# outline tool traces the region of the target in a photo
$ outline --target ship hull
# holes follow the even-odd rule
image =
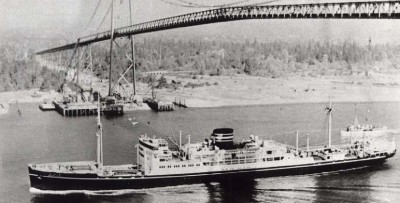
[[[42,190],[110,190],[133,189],[138,189],[171,186],[213,182],[239,182],[243,180],[247,180],[257,178],[278,176],[299,175],[343,170],[355,168],[382,164],[387,158],[395,154],[387,156],[351,160],[343,161],[327,162],[315,164],[276,167],[253,169],[247,169],[231,171],[212,172],[191,174],[164,175],[160,176],[126,177],[100,177],[95,174],[76,174],[48,173],[39,171],[29,168],[31,187]]]

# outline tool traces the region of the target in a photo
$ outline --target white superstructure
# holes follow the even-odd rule
[[[234,144],[228,148],[220,148],[218,143],[215,140],[215,133],[210,137],[214,140],[209,140],[199,143],[188,143],[184,145],[176,151],[169,149],[167,141],[160,138],[150,138],[146,136],[140,137],[137,147],[137,156],[138,169],[147,176],[152,176],[178,174],[191,174],[213,172],[222,172],[251,169],[264,169],[266,168],[295,166],[307,164],[314,164],[320,162],[341,161],[362,158],[379,154],[383,156],[386,153],[392,153],[390,141],[382,143],[383,148],[378,149],[368,143],[356,142],[346,146],[317,147],[310,150],[304,149],[297,149],[284,144],[269,140],[261,140],[256,136],[251,135],[249,139],[240,143]],[[233,129],[231,133],[233,137]]]

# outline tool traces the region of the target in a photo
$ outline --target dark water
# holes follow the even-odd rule
[[[96,122],[95,117],[64,118],[55,112],[41,112],[36,104],[20,104],[21,116],[17,112],[17,105],[12,106],[10,113],[0,117],[0,202],[145,202],[314,202],[400,202],[400,159],[398,154],[381,166],[331,173],[313,175],[282,177],[251,180],[241,185],[229,185],[217,183],[127,191],[103,195],[88,192],[84,194],[63,194],[55,195],[30,193],[27,164],[33,162],[45,162],[95,160],[95,140]],[[300,130],[300,145],[306,145],[306,133],[310,134],[312,144],[322,145],[327,142],[326,131],[326,115],[324,111],[325,104],[292,104],[290,105],[281,105],[195,109],[188,109],[165,113],[156,113],[148,111],[126,113],[123,117],[115,118],[103,117],[105,153],[104,157],[106,164],[135,163],[136,157],[134,146],[137,142],[140,134],[154,135],[178,139],[180,129],[184,135],[191,134],[191,141],[202,141],[210,135],[214,127],[233,127],[235,131],[235,139],[240,140],[252,134],[257,135],[264,139],[270,138],[293,145],[295,141],[295,130]],[[356,112],[361,123],[385,124],[390,128],[400,128],[400,103],[339,103],[334,105],[333,120],[333,143],[341,143],[339,132],[347,123],[353,123]],[[133,118],[140,123],[133,126],[127,118]]]

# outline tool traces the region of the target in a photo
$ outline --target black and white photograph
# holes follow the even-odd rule
[[[386,203],[400,203],[400,158],[396,153],[400,138],[400,0],[0,0],[0,202],[9,203],[79,203],[151,203],[155,202],[188,203],[307,202]]]

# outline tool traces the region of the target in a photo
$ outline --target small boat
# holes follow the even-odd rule
[[[119,116],[124,114],[124,105],[120,104],[117,103],[117,100],[115,96],[108,96],[104,99],[106,100],[106,105],[102,106],[101,111],[102,112],[106,115],[111,116]]]
[[[39,106],[39,108],[43,111],[55,110],[56,108],[53,102],[49,102],[51,101],[44,100],[43,103],[42,102]]]
[[[36,92],[33,92],[35,93],[30,96],[34,98],[38,98],[42,97],[42,95]]]
[[[370,137],[374,137],[383,136],[387,134],[389,132],[387,126],[383,126],[364,124],[359,124],[358,121],[357,116],[355,119],[355,123],[353,124],[349,124],[346,129],[341,131],[341,136],[344,137],[362,138],[363,136]]]

